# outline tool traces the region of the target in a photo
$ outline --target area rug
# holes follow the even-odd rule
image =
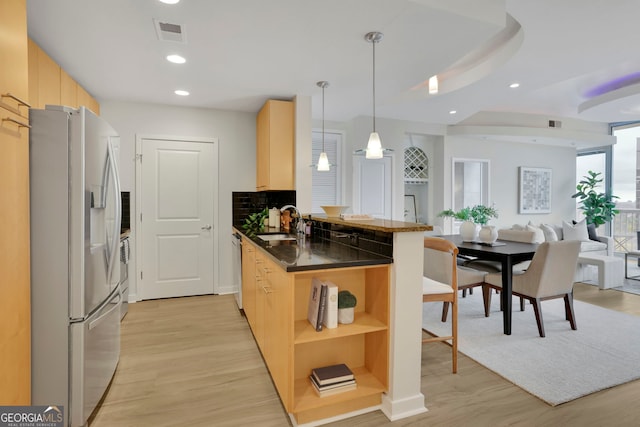
[[[519,301],[514,298],[513,305],[512,335],[504,335],[498,294],[492,299],[491,316],[485,319],[481,292],[478,288],[473,294],[459,300],[459,351],[499,375],[551,405],[555,406],[592,393],[640,378],[640,317],[625,314],[578,301],[573,301],[578,330],[571,330],[569,322],[565,320],[563,299],[543,301],[542,309],[546,338],[539,337],[532,306],[527,303],[524,313],[519,311]],[[423,327],[435,335],[450,335],[450,316],[447,323],[440,322],[442,303],[424,303],[423,308]]]

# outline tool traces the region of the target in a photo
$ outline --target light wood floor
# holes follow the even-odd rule
[[[233,295],[192,297],[142,302],[130,305],[129,313],[122,324],[122,355],[114,380],[101,406],[90,423],[91,427],[158,426],[289,426],[290,422],[282,407],[246,322],[237,309]],[[616,426],[640,426],[640,380],[599,392],[556,407],[550,406],[460,353],[458,374],[450,374],[450,348],[445,344],[436,343],[422,346],[422,389],[429,412],[391,423],[379,410],[330,425],[335,426],[493,426]],[[609,308],[640,315],[640,296],[611,290],[600,290],[595,286],[576,284],[574,298]]]

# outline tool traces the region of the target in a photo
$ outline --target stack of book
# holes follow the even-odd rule
[[[334,365],[312,369],[312,374],[309,376],[314,389],[319,396],[323,397],[355,389],[357,387],[356,384],[355,378],[351,370],[344,364],[338,364]]]

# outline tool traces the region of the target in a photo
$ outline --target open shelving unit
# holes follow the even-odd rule
[[[388,390],[389,352],[390,264],[293,272],[287,272],[248,240],[243,245],[243,297],[245,314],[284,406],[299,425],[368,408],[378,409],[383,393]],[[337,328],[316,331],[307,320],[309,294],[313,278],[335,283],[340,290],[347,289],[357,297],[354,322],[350,324],[339,324]],[[319,398],[309,379],[312,368],[344,363],[355,373],[357,389]]]
[[[389,265],[379,266],[323,270],[295,274],[294,285],[293,384],[293,404],[290,411],[299,424],[380,405],[382,393],[388,389],[389,320]],[[307,312],[309,291],[313,277],[323,280],[330,280],[341,289],[347,289],[357,296],[358,303],[353,324],[339,324],[337,328],[317,331],[307,322]],[[313,368],[345,362],[355,374],[357,389],[325,397],[317,396],[308,378]]]

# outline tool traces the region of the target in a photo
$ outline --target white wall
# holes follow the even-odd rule
[[[575,212],[575,201],[570,197],[575,191],[575,148],[562,147],[456,136],[446,136],[447,126],[377,118],[376,126],[385,147],[395,150],[393,157],[393,219],[403,220],[404,213],[403,151],[407,144],[407,132],[426,136],[418,143],[430,158],[429,183],[428,223],[436,225],[447,225],[445,220],[436,217],[437,213],[451,207],[451,162],[453,157],[490,159],[491,200],[499,211],[499,218],[492,221],[493,225],[508,226],[517,223],[559,222],[564,219],[572,219]],[[256,114],[216,110],[109,101],[102,101],[101,114],[121,134],[121,162],[122,190],[132,192],[132,211],[135,211],[135,135],[157,135],[218,138],[219,142],[219,243],[216,254],[220,257],[216,289],[228,289],[231,283],[231,244],[227,238],[232,221],[231,192],[236,191],[255,191],[255,120]],[[547,215],[518,215],[518,170],[519,166],[552,168],[553,174],[552,213]],[[325,122],[325,129],[344,131],[342,171],[344,175],[344,204],[352,205],[353,184],[351,156],[354,150],[364,148],[372,128],[371,117],[357,117],[347,122]],[[310,123],[302,121],[296,133],[298,138],[297,161],[310,163]],[[298,194],[310,194],[310,184],[303,177],[297,189]],[[299,98],[298,115],[310,110],[309,99]],[[136,294],[135,273],[130,275],[132,297]],[[584,130],[595,134],[604,133],[601,125]],[[130,273],[137,271],[134,258],[130,267]],[[321,126],[321,121],[313,120],[313,127]],[[309,138],[299,137],[304,132],[309,133]],[[135,245],[135,227],[132,240]],[[308,201],[302,196],[303,204]]]
[[[444,148],[444,155],[441,160],[445,170],[443,178],[443,189],[444,209],[451,208],[451,174],[452,158],[473,158],[490,160],[490,203],[495,204],[500,217],[490,221],[490,225],[509,227],[515,223],[525,224],[529,221],[536,223],[559,223],[563,220],[573,219],[575,215],[575,200],[570,197],[575,192],[576,172],[576,149],[571,147],[556,147],[552,146],[459,137],[445,137]],[[519,166],[548,168],[552,169],[552,197],[550,214],[532,214],[522,215],[518,214]],[[444,225],[446,231],[450,231],[451,219],[436,218],[435,224]]]
[[[218,200],[214,201],[218,206],[218,237],[219,247],[214,249],[215,256],[219,256],[220,272],[214,272],[216,289],[230,289],[232,281],[230,228],[232,223],[232,191],[255,191],[256,173],[256,156],[255,152],[256,130],[256,114],[239,112],[122,102],[101,101],[101,114],[121,135],[121,157],[120,168],[122,183],[122,191],[131,191],[131,211],[135,213],[135,143],[137,135],[155,135],[218,138],[219,144],[219,159],[218,171],[219,183]],[[130,265],[130,290],[131,300],[136,299],[137,289],[136,261],[134,256]],[[132,243],[135,247],[136,232],[134,220],[132,218]]]

